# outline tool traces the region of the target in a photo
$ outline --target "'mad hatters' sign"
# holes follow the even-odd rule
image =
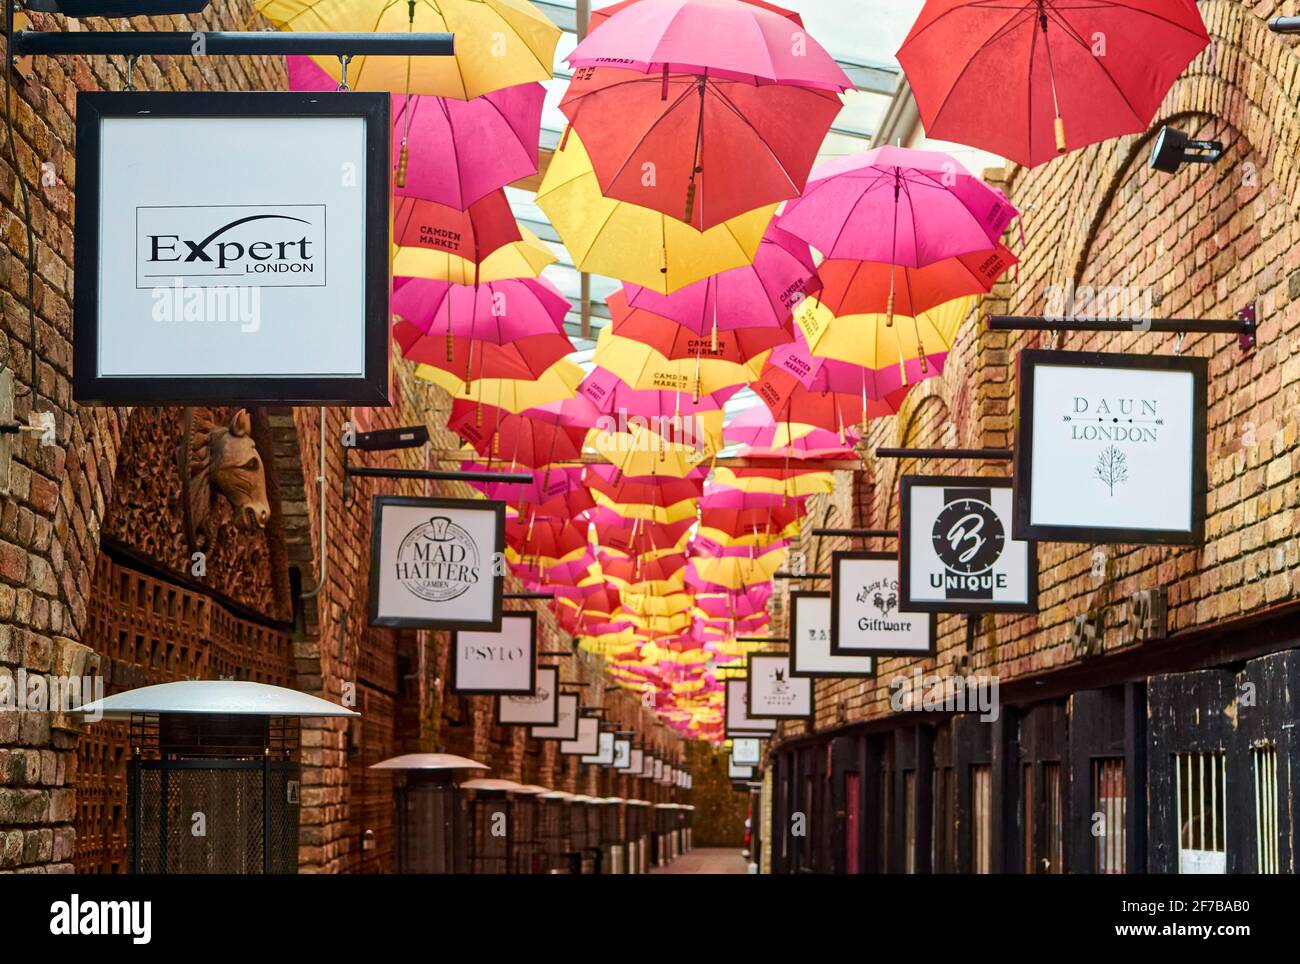
[[[904,476],[900,482],[899,610],[905,612],[1032,612],[1037,610],[1037,568],[1036,543],[1012,539],[1012,481],[1001,478]]]
[[[456,500],[376,495],[373,503],[370,584],[370,625],[417,628],[500,631],[502,619],[502,575],[499,570],[505,544],[504,503],[486,500]]]

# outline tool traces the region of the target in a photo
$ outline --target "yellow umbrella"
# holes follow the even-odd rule
[[[477,277],[474,262],[449,252],[415,245],[394,245],[392,271],[395,277],[419,277],[465,285],[517,278],[537,278],[544,268],[558,260],[549,247],[525,226],[520,225],[521,240],[509,243],[494,251],[479,264]]]
[[[739,476],[724,466],[720,466],[715,469],[713,479],[714,485],[741,489],[747,492],[771,494],[782,494],[791,498],[808,495],[833,492],[834,480],[832,472],[803,472],[784,479],[753,475]]]
[[[691,392],[696,399],[737,385],[746,385],[758,378],[771,352],[764,352],[743,365],[723,360],[696,358],[670,360],[648,345],[632,339],[613,335],[612,326],[604,326],[598,336],[593,362],[611,372],[634,389],[684,392]]]
[[[640,615],[677,615],[684,612],[692,612],[694,608],[694,596],[688,593],[679,593],[663,596],[623,592],[620,597],[625,610]]]
[[[698,530],[699,537],[712,540],[724,546],[763,546],[770,545],[782,539],[797,536],[800,531],[801,520],[795,520],[778,533],[761,532],[756,534],[752,532],[738,535],[710,527],[700,526]]]
[[[919,358],[922,373],[928,370],[927,357],[949,351],[958,330],[976,302],[975,296],[968,296],[952,300],[913,317],[895,314],[890,325],[887,314],[864,314],[837,316],[814,298],[805,299],[796,313],[796,320],[813,355],[839,360],[873,370],[878,370]]]
[[[676,478],[684,478],[700,465],[711,459],[717,447],[706,438],[698,440],[695,446],[669,441],[648,428],[639,427],[632,433],[609,432],[593,429],[589,431],[586,443],[604,459],[617,467],[625,476],[645,476],[654,475]],[[722,416],[720,412],[707,414]]]
[[[698,557],[692,561],[696,571],[702,580],[734,589],[771,579],[780,568],[786,557],[785,549],[776,549],[752,558],[728,556],[719,558],[709,557]]]
[[[604,197],[586,150],[575,131],[568,129],[552,159],[535,199],[562,238],[578,270],[614,277],[665,294],[720,272],[753,263],[759,243],[776,210],[776,204],[755,209],[701,232],[660,212]]]
[[[659,523],[674,523],[697,515],[697,500],[693,498],[680,501],[668,506],[660,506],[643,503],[620,503],[598,490],[592,489],[590,493],[592,499],[599,506],[611,509],[626,518],[638,518]]]
[[[516,414],[530,408],[575,397],[577,387],[584,377],[583,371],[577,364],[562,358],[535,380],[499,379],[481,379],[466,383],[449,372],[424,364],[417,365],[415,375],[440,386],[454,397],[476,403],[500,407]]]
[[[654,595],[668,595],[685,590],[685,569],[681,569],[670,578],[662,580],[645,580],[637,582],[626,581],[613,576],[605,576],[606,580],[612,585],[619,589],[621,593],[640,593]],[[653,556],[668,554],[661,550],[654,553],[641,553],[642,558],[648,561]]]
[[[580,638],[579,647],[586,651],[602,655],[624,649],[635,642],[639,638],[634,629],[630,628],[614,633],[606,633],[594,636],[584,636]]]
[[[455,56],[430,57],[358,56],[349,62],[346,73],[348,86],[356,90],[401,92],[469,99],[506,87],[547,80],[553,76],[554,51],[562,31],[527,0],[417,0],[412,4],[395,0],[258,0],[255,9],[279,29],[304,32],[405,33],[409,32],[450,33],[454,35]],[[316,63],[338,81],[343,77],[340,63],[333,57],[314,57]]]

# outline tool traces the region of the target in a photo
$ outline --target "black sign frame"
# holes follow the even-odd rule
[[[75,258],[73,313],[73,399],[80,405],[114,406],[185,405],[304,405],[389,407],[390,319],[391,278],[389,274],[391,145],[390,99],[387,93],[78,91],[76,125],[78,170],[74,232]],[[100,177],[102,158],[101,122],[106,118],[143,116],[159,118],[358,117],[365,121],[365,234],[357,239],[365,258],[364,376],[358,377],[302,376],[148,376],[102,377],[98,374],[99,347]]]
[[[1023,603],[999,603],[988,601],[969,601],[911,600],[910,562],[910,532],[913,488],[921,487],[1013,489],[1012,479],[1003,477],[905,475],[900,479],[899,578],[899,609],[904,612],[973,614],[994,613],[1039,613],[1038,594],[1039,570],[1037,544],[1036,540],[1017,540],[1010,531],[1006,534],[1008,541],[1025,541],[1027,545],[1027,601]]]
[[[840,645],[838,630],[840,615],[839,601],[842,593],[838,591],[840,583],[840,564],[845,561],[882,561],[893,560],[897,565],[900,561],[899,553],[871,551],[839,550],[832,553],[831,564],[832,584],[831,595],[831,632],[832,636],[831,653],[836,656],[843,655],[870,656],[874,658],[896,656],[926,658],[937,655],[938,636],[937,613],[929,612],[929,634],[930,644],[928,650],[912,649],[872,649],[868,650],[844,647]],[[902,596],[901,577],[898,595]]]
[[[456,630],[451,633],[450,673],[451,677],[450,693],[457,695],[479,696],[518,695],[529,695],[536,691],[537,682],[539,638],[538,633],[538,615],[536,610],[526,610],[505,612],[502,616],[502,626],[496,630],[486,629]],[[529,681],[527,687],[522,689],[490,689],[466,688],[461,685],[459,660],[458,655],[461,632],[493,633],[503,631],[506,620],[527,620],[530,625],[530,638]]]

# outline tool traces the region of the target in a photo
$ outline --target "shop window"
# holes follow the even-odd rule
[[[1174,753],[1175,788],[1179,839],[1179,874],[1225,874],[1227,867],[1226,834],[1226,769],[1224,752],[1218,751],[1207,753]]]
[[[1124,758],[1100,758],[1092,760],[1092,810],[1091,827],[1094,839],[1094,872],[1101,874],[1125,874],[1126,816],[1125,770]]]
[[[978,874],[992,873],[992,774],[990,765],[983,764],[971,766],[972,819],[971,826],[971,852],[972,872]]]
[[[951,767],[937,767],[934,771],[933,820],[933,868],[935,873],[952,873],[956,871],[956,797],[957,789],[954,771]]]
[[[917,831],[917,795],[916,770],[906,770],[904,774],[904,810],[905,834],[904,873],[913,874],[917,872],[916,861]]]
[[[1254,781],[1255,817],[1258,872],[1262,874],[1279,874],[1279,835],[1278,802],[1277,754],[1275,744],[1267,743],[1252,747]]]

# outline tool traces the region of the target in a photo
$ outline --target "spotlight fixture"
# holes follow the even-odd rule
[[[1183,132],[1167,126],[1162,126],[1154,145],[1149,161],[1149,168],[1167,173],[1176,173],[1183,163],[1212,164],[1222,156],[1223,148],[1221,142],[1192,140]]]
[[[22,5],[29,11],[56,13],[73,18],[91,17],[116,18],[128,18],[138,16],[180,15],[197,13],[207,7],[209,0],[28,0]]]
[[[430,440],[427,428],[423,426],[410,426],[399,428],[356,433],[354,447],[361,451],[382,451],[423,446]]]

